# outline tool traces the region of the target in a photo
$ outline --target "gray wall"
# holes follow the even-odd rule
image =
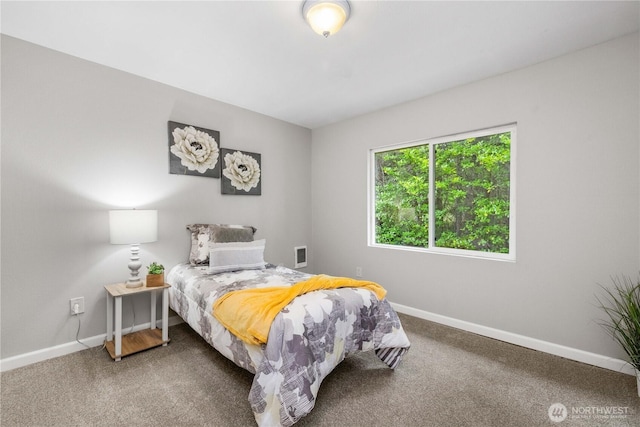
[[[608,284],[610,275],[627,274],[637,278],[640,269],[639,228],[640,183],[639,172],[639,47],[638,33],[557,59],[325,127],[313,130],[312,170],[312,218],[315,270],[331,274],[354,275],[356,266],[362,266],[365,278],[381,282],[388,290],[389,300],[412,308],[582,350],[621,358],[623,354],[595,322],[601,315],[594,298],[599,283]],[[517,121],[516,210],[516,263],[367,247],[367,172],[368,150],[376,147],[473,130]]]
[[[114,70],[4,36],[2,42],[1,359],[74,341],[78,321],[68,315],[68,298],[84,296],[87,301],[80,338],[105,333],[105,285],[127,278],[128,248],[108,244],[107,210],[121,206],[159,209],[159,242],[141,246],[143,264],[156,260],[170,266],[187,258],[189,240],[184,225],[193,222],[231,222],[255,225],[267,240],[267,260],[292,266],[294,245],[310,244],[310,271],[353,276],[357,265],[363,267],[365,277],[383,283],[394,303],[583,350],[622,358],[617,347],[594,322],[600,315],[593,300],[599,283],[607,283],[611,274],[637,275],[640,268],[640,160],[638,34],[527,68],[312,131]],[[476,129],[518,121],[517,162],[517,262],[511,263],[367,247],[367,165],[369,148]],[[166,122],[171,119],[221,131],[222,146],[261,153],[264,173],[262,197],[220,196],[219,180],[168,174]],[[147,298],[134,300],[137,324],[147,321]],[[125,326],[132,324],[131,307],[125,303]]]
[[[0,357],[4,358],[74,341],[78,322],[68,314],[70,298],[85,296],[86,313],[82,315],[81,339],[105,333],[106,299],[104,285],[128,278],[129,247],[109,245],[108,209],[124,207],[150,208],[159,210],[159,241],[140,246],[143,266],[157,260],[169,267],[188,258],[189,236],[184,225],[195,222],[252,224],[258,228],[256,238],[267,238],[266,260],[293,267],[293,246],[311,245],[310,182],[311,134],[310,130],[30,44],[2,35],[2,154],[1,161],[2,203],[1,329],[2,343]],[[261,153],[263,174],[262,196],[221,196],[219,179],[168,174],[168,119],[220,131],[222,147]],[[148,297],[134,299],[136,324],[148,322]],[[133,323],[131,303],[124,302],[125,327]],[[309,270],[313,267],[312,251],[310,247]]]

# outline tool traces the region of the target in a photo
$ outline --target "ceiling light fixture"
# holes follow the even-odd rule
[[[302,13],[304,18],[315,32],[322,35],[326,38],[338,32],[349,18],[351,9],[348,0],[305,0],[302,7]]]

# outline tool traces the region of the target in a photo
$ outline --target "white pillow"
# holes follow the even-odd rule
[[[264,251],[266,243],[266,239],[256,240],[257,241],[247,242],[211,243],[209,245],[210,252],[209,257],[209,272],[216,273],[249,269],[257,269],[264,268],[266,264],[264,260]]]
[[[191,233],[191,248],[189,258],[191,265],[205,265],[209,264],[209,243],[240,242],[246,242],[253,241],[256,228],[251,226],[220,224],[191,224],[186,227]]]

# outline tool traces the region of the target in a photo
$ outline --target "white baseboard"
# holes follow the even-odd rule
[[[42,361],[84,350],[88,347],[93,347],[102,346],[106,339],[106,333],[99,335],[79,340],[86,345],[82,345],[75,341],[43,349],[28,353],[6,358],[0,360],[0,373]],[[184,322],[179,316],[171,316],[168,320],[169,326],[173,326]],[[136,331],[150,328],[150,321],[144,324],[136,325],[131,331]],[[161,320],[158,320],[156,326],[162,328]],[[129,327],[123,331],[129,333]]]
[[[628,363],[622,360],[565,346],[544,341],[496,329],[432,313],[395,303],[391,303],[394,309],[399,312],[416,317],[495,339],[528,348],[559,356],[568,359],[584,363],[602,368],[635,376],[634,368]]]
[[[391,303],[394,309],[398,312],[495,339],[528,348],[559,356],[568,359],[588,364],[606,369],[631,375],[635,375],[635,371],[631,365],[622,360],[528,337],[436,314],[395,303]],[[35,363],[86,349],[82,344],[74,341],[68,343],[0,360],[0,373]],[[106,338],[106,333],[97,336],[81,339],[83,343],[90,347],[102,346]],[[169,320],[169,326],[173,326],[184,322],[179,316],[171,316]],[[150,328],[148,323],[135,326],[133,331]],[[159,320],[157,326],[162,327]]]

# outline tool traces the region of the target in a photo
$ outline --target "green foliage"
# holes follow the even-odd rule
[[[497,134],[434,145],[435,172],[435,193],[434,208],[435,230],[433,230],[436,246],[499,253],[509,253],[510,171],[510,152],[511,132]],[[376,242],[406,246],[428,247],[429,235],[429,144],[376,153]]]
[[[164,266],[155,262],[153,262],[147,267],[148,271],[148,274],[162,274],[164,271]]]
[[[429,159],[429,147],[424,145],[376,154],[376,234],[378,242],[398,245],[423,247],[428,245],[428,203],[429,183],[428,179]]]
[[[596,297],[601,307],[607,315],[608,320],[601,324],[607,331],[621,346],[630,359],[630,363],[636,370],[640,370],[640,280],[634,283],[630,278],[626,277],[621,278],[613,277],[613,289],[603,288],[605,295],[604,300]]]

